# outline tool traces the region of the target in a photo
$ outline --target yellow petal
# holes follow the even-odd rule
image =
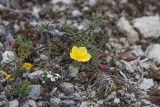
[[[74,54],[78,53],[78,47],[77,46],[73,46],[71,53]]]
[[[79,47],[78,52],[79,57],[80,57],[86,54],[87,53],[87,49],[84,47]]]
[[[34,66],[32,64],[28,63],[24,63],[23,66],[23,68],[27,69],[25,70],[29,70]]]
[[[70,56],[71,58],[76,60],[77,59],[75,54],[74,53],[70,53]]]
[[[87,52],[84,56],[79,59],[79,61],[86,62],[90,60],[91,59],[91,55],[88,53]]]
[[[8,79],[11,75],[10,76],[7,72],[3,72],[3,77],[4,75],[5,79]]]

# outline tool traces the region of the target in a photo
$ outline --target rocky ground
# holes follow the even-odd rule
[[[0,58],[1,62],[0,67],[0,106],[3,107],[159,107],[160,105],[160,67],[159,69],[160,61],[160,0],[0,0]],[[85,46],[92,56],[91,61],[84,63],[75,62],[69,55],[73,45]],[[26,62],[33,65],[32,69],[25,70],[22,66]],[[3,75],[6,71],[7,75]]]

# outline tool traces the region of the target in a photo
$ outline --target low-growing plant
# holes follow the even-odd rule
[[[30,83],[28,80],[24,80],[22,84],[17,86],[14,90],[14,92],[15,94],[20,96],[21,97],[27,96],[32,90],[32,89],[33,88],[29,87]]]

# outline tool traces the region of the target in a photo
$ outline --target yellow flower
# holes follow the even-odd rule
[[[15,78],[11,77],[11,75],[6,72],[3,72],[3,75],[6,80],[10,79],[8,80],[10,81],[15,81]]]
[[[23,66],[23,68],[27,69],[25,70],[29,70],[34,66],[32,64],[28,63],[24,63]]]
[[[10,78],[11,75],[6,72],[3,72],[3,75],[5,78],[6,79]]]
[[[78,48],[77,46],[73,46],[72,51],[71,49],[70,57],[75,60],[83,62],[86,62],[90,60],[91,58],[91,56],[87,51],[86,47],[80,47]]]

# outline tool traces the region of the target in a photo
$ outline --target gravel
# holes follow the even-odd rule
[[[12,0],[0,0],[0,55],[0,72],[0,106],[4,107],[7,99],[9,103],[9,107],[74,107],[109,107],[118,106],[127,107],[131,106],[140,107],[159,107],[160,105],[159,93],[160,89],[159,87],[160,73],[159,67],[160,61],[160,25],[159,0],[148,1],[144,0],[139,1],[135,0],[44,0],[17,0],[13,2]],[[29,56],[23,60],[21,64],[28,62],[34,65],[31,70],[26,71],[22,68],[17,70],[17,65],[14,64],[20,60],[9,59],[8,56],[17,57],[21,57],[18,53],[20,44],[14,44],[16,40],[14,40],[17,35],[21,35],[28,38],[33,44],[32,52]],[[71,47],[75,45],[82,46],[86,46],[88,50],[92,55],[91,61],[78,64],[71,59],[69,55]],[[24,79],[28,80],[32,89],[28,96],[20,96],[14,93],[14,89],[18,86],[22,84]],[[49,76],[56,81],[52,81],[45,75],[47,70],[51,71]],[[43,31],[43,27],[42,24],[47,24],[50,30]],[[6,79],[2,72],[4,71],[10,74],[10,78]],[[10,61],[13,60],[13,62],[3,67],[6,60]],[[46,40],[45,38],[48,32],[50,36]],[[11,81],[10,80],[15,76],[15,80]],[[50,48],[50,42],[51,40],[52,48]],[[44,37],[42,42],[40,37]],[[59,73],[60,77],[56,78]],[[76,40],[80,37],[80,41]]]
[[[66,95],[68,95],[72,93],[74,93],[74,88],[73,84],[65,82],[63,82],[60,84],[60,88],[62,92]]]

